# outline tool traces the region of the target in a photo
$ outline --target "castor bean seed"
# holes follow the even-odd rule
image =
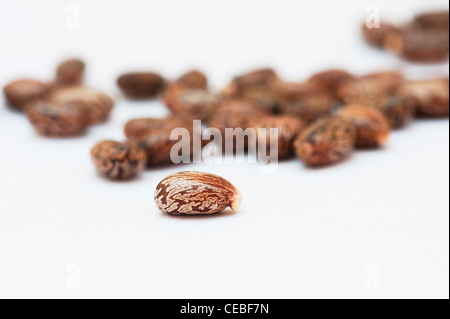
[[[72,85],[76,85],[81,84],[83,78],[85,67],[85,63],[78,59],[71,59],[61,63],[57,68],[56,75],[56,79],[58,84],[63,86]]]
[[[113,180],[126,180],[135,177],[144,170],[146,161],[146,155],[144,151],[135,144],[129,142],[123,143],[108,140],[98,143],[91,151],[91,156],[94,164],[98,172],[102,175]]]
[[[45,136],[62,137],[66,137],[75,136],[83,134],[90,123],[90,118],[84,107],[76,103],[68,102],[62,102],[40,101],[28,106],[25,113],[27,117],[38,133]]]
[[[338,116],[352,123],[356,128],[355,146],[365,148],[377,147],[385,143],[389,136],[390,130],[390,126],[387,120],[380,111],[373,108],[370,108],[358,105],[346,105],[339,111]]]
[[[449,117],[449,79],[437,79],[435,80],[430,80],[406,83],[399,88],[397,94],[413,105],[416,111],[416,114],[421,117]]]
[[[306,164],[312,166],[317,166],[326,165],[338,162],[348,157],[352,150],[354,145],[356,130],[355,126],[348,121],[337,117],[328,117],[317,121],[309,127],[295,140],[294,145],[297,157]]]
[[[240,193],[230,182],[219,176],[207,173],[199,172],[181,172],[169,176],[162,180],[157,187],[154,196],[157,207],[164,213],[175,215],[208,215],[218,213],[229,207],[234,211],[237,211],[242,201],[242,197]]]
[[[117,83],[119,87],[122,91],[128,98],[135,99],[139,99],[152,98],[157,96],[162,90],[164,86],[164,80],[161,75],[151,72],[137,72],[135,73],[129,73],[122,75],[117,79]]]
[[[8,106],[13,109],[19,111],[24,111],[27,105],[47,97],[51,90],[51,85],[39,81],[26,79],[22,79],[13,82],[5,86],[3,91],[7,101]]]
[[[54,102],[71,103],[75,103],[83,106],[90,117],[91,125],[106,120],[113,108],[114,102],[109,96],[96,90],[82,86],[74,86],[72,87],[66,87],[58,89],[51,94],[49,100]]]

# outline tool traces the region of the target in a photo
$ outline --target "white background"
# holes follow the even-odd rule
[[[342,67],[358,74],[382,69],[399,68],[412,78],[448,75],[448,65],[414,66],[366,46],[360,37],[359,28],[368,3],[379,4],[383,18],[400,22],[425,8],[448,8],[446,1],[348,1],[178,0],[158,1],[17,0],[2,2],[0,6],[0,86],[22,76],[51,80],[57,62],[73,55],[84,58],[88,65],[87,83],[113,95],[118,100],[111,121],[91,129],[85,137],[65,140],[43,138],[36,135],[24,117],[7,109],[3,101],[0,108],[0,297],[122,297],[189,298],[436,297],[449,297],[449,120],[421,121],[393,134],[383,150],[358,152],[345,162],[328,168],[308,169],[296,160],[280,164],[277,175],[260,175],[258,165],[195,165],[175,166],[149,170],[135,181],[113,183],[98,177],[89,158],[90,148],[100,139],[123,139],[122,127],[127,120],[142,116],[164,116],[167,112],[158,101],[130,102],[120,98],[114,80],[122,71],[151,69],[173,78],[191,67],[199,67],[208,74],[214,87],[220,88],[236,73],[259,66],[273,65],[286,80],[301,81],[312,73],[331,67]],[[235,184],[245,196],[239,213],[226,212],[212,217],[183,218],[166,216],[158,211],[153,201],[153,193],[159,181],[167,175],[180,170],[202,170],[222,175]],[[80,25],[77,30],[66,27],[66,5],[77,4],[80,10]]]

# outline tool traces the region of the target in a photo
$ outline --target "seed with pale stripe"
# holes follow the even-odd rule
[[[221,212],[229,206],[234,212],[239,208],[242,198],[240,193],[230,182],[219,176],[202,172],[180,172],[169,176],[162,180],[157,187],[155,194],[155,201],[158,208],[164,213],[175,215],[207,215]]]

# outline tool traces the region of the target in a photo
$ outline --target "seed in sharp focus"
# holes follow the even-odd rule
[[[262,118],[256,122],[255,126],[259,151],[268,152],[272,141],[275,141],[272,136],[270,130],[272,128],[278,129],[278,137],[276,141],[278,146],[278,160],[286,159],[290,157],[294,154],[293,143],[295,139],[306,127],[305,123],[301,119],[285,115],[282,116],[269,116]],[[259,128],[265,128],[267,132],[260,134]],[[259,145],[259,143],[265,141],[264,145]]]
[[[208,85],[208,80],[205,74],[200,71],[196,70],[192,70],[184,74],[175,81],[176,84],[181,86],[184,87],[192,89],[207,89]]]
[[[49,100],[54,102],[75,103],[83,106],[90,117],[91,124],[95,124],[103,121],[107,119],[114,106],[114,101],[110,97],[103,93],[87,87],[81,86],[74,86],[72,87],[64,87],[56,90],[49,96]]]
[[[298,137],[294,143],[294,147],[298,158],[307,165],[314,166],[326,165],[341,161],[347,157],[352,151],[355,139],[356,129],[354,125],[347,121],[336,117],[328,117],[317,121],[309,127]]]
[[[26,112],[27,117],[38,133],[45,136],[62,137],[67,137],[80,135],[84,133],[90,123],[90,119],[84,108],[78,104],[74,103],[43,101],[39,101],[27,107]]]
[[[4,87],[4,94],[6,98],[8,105],[13,109],[19,111],[24,111],[27,105],[47,97],[51,90],[51,86],[48,84],[39,81],[24,79],[15,81],[9,84]]]
[[[390,126],[388,122],[381,112],[373,108],[369,108],[358,105],[346,105],[339,111],[338,116],[352,123],[356,128],[355,145],[363,148],[378,147],[386,142],[389,136],[390,130]]]
[[[139,99],[152,98],[157,96],[161,92],[164,87],[165,82],[161,75],[151,72],[138,72],[134,73],[129,73],[122,75],[117,79],[117,83],[119,87],[126,96],[132,99]]]
[[[122,143],[114,141],[103,141],[94,146],[91,152],[91,156],[94,164],[98,172],[102,175],[113,180],[123,180],[130,179],[137,176],[139,174],[144,170],[146,162],[146,155],[144,151],[135,144],[127,142],[128,143]]]
[[[449,117],[449,79],[438,79],[436,80],[432,80],[413,82],[406,83],[399,88],[397,94],[404,99],[414,107],[418,116],[423,117]]]
[[[84,74],[85,67],[85,63],[78,59],[72,59],[62,62],[57,68],[56,75],[57,79],[57,83],[64,86],[69,85],[76,85],[81,84]]]
[[[207,173],[199,172],[181,172],[169,176],[162,180],[156,188],[155,197],[155,201],[158,208],[164,213],[175,215],[208,215],[218,213],[229,207],[234,211],[237,211],[242,201],[242,197],[240,193],[230,182],[219,176]]]

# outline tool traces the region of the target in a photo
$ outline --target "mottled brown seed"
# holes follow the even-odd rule
[[[338,116],[352,123],[356,127],[355,145],[364,148],[369,148],[381,146],[387,141],[390,133],[390,126],[387,120],[380,111],[373,108],[369,108],[358,105],[347,105],[340,110]]]
[[[7,101],[7,104],[13,109],[19,111],[24,111],[27,105],[32,103],[43,99],[47,97],[51,90],[51,86],[48,84],[39,81],[24,79],[15,81],[5,86],[3,91]]]
[[[256,122],[255,127],[257,134],[257,138],[259,150],[267,153],[270,149],[270,143],[276,141],[278,148],[278,158],[280,160],[289,158],[294,155],[293,144],[295,139],[306,127],[304,122],[297,118],[286,115],[282,116],[269,116],[262,118]],[[278,129],[278,137],[275,141],[269,130],[273,128]],[[265,128],[267,132],[259,131],[260,128]]]
[[[69,85],[76,85],[81,84],[84,74],[85,67],[85,63],[78,59],[71,59],[61,63],[57,68],[56,73],[57,83],[64,86]]]
[[[222,148],[225,149],[226,145],[233,145],[233,151],[237,151],[237,140],[244,140],[244,151],[247,150],[249,143],[249,138],[244,132],[249,128],[254,128],[255,122],[266,116],[270,115],[270,113],[262,110],[256,105],[240,99],[228,99],[223,102],[214,114],[209,122],[209,127],[218,129],[222,135]],[[232,129],[238,129],[233,136],[227,136],[226,131],[227,128]],[[256,136],[252,136],[252,138],[256,138]]]
[[[93,148],[91,152],[91,156],[94,164],[98,172],[102,175],[113,180],[124,180],[133,178],[140,174],[145,169],[146,157],[145,152],[139,147],[132,143],[122,143],[114,141],[102,141]]]
[[[239,76],[235,77],[222,92],[224,95],[232,97],[238,97],[246,91],[249,90],[266,90],[270,88],[274,82],[278,80],[278,76],[274,70],[269,68],[265,68],[263,69],[255,70]]]
[[[26,116],[39,134],[46,136],[59,137],[69,137],[83,134],[89,125],[89,117],[84,108],[78,104],[74,103],[39,101],[26,108]]]
[[[175,81],[175,83],[183,87],[189,88],[192,89],[207,89],[208,85],[208,80],[205,74],[200,71],[196,70],[192,70],[184,74],[179,78]]]
[[[138,72],[134,73],[129,73],[121,75],[117,80],[117,83],[119,87],[126,96],[133,99],[139,99],[152,98],[157,96],[161,92],[164,87],[164,80],[161,75],[151,72]]]
[[[388,121],[392,129],[399,129],[408,125],[414,117],[415,111],[411,103],[405,99],[395,94],[375,94],[373,95],[368,95],[354,96],[350,99],[346,100],[348,104],[357,104],[366,107],[376,109],[382,113]]]
[[[220,101],[220,96],[205,90],[187,89],[174,91],[171,95],[168,91],[165,100],[167,106],[174,115],[181,115],[181,114],[194,120],[201,120],[208,121],[219,105]]]
[[[396,43],[396,51],[404,58],[413,62],[442,62],[448,60],[449,50],[449,30],[425,30],[412,26],[403,29],[400,39],[394,37],[390,39],[391,43]]]
[[[280,114],[284,111],[285,105],[284,101],[271,92],[262,90],[247,90],[238,97],[232,99],[242,99],[242,100],[252,104],[263,112],[267,112],[273,114]]]
[[[275,81],[270,88],[274,95],[286,102],[297,101],[311,96],[324,95],[330,95],[329,91],[322,86],[316,85],[312,83],[308,82],[303,83],[291,82],[279,81]]]
[[[316,166],[327,165],[338,162],[348,157],[352,150],[354,145],[356,130],[354,125],[347,121],[337,117],[331,117],[320,119],[309,127],[295,140],[294,145],[297,157],[306,164],[312,166]]]
[[[337,89],[342,82],[354,79],[354,76],[344,70],[334,69],[332,70],[328,70],[320,72],[315,74],[309,78],[307,83],[319,87],[322,91],[327,91],[334,95]]]
[[[332,96],[325,94],[317,94],[315,95],[311,95],[291,102],[286,104],[284,111],[284,113],[298,118],[304,121],[305,123],[310,124],[321,118],[331,115],[333,108],[334,104],[334,100]]]
[[[93,124],[106,120],[112,110],[114,103],[112,99],[105,94],[90,88],[82,86],[75,86],[71,87],[67,87],[61,88],[55,91],[50,95],[49,100],[54,102],[69,103],[75,103],[83,106],[90,117],[90,123]]]
[[[422,13],[418,15],[414,18],[414,22],[420,27],[424,29],[433,30],[447,30],[448,32],[449,26],[449,10],[445,11],[441,11],[429,12]]]
[[[394,34],[398,34],[400,32],[400,28],[394,25],[385,22],[381,22],[379,28],[373,27],[375,28],[370,28],[364,23],[362,27],[363,36],[367,42],[371,45],[375,47],[382,48],[384,47],[385,40],[387,36]]]
[[[234,211],[238,210],[242,200],[240,192],[230,182],[219,176],[207,173],[199,172],[181,172],[169,176],[162,180],[157,187],[154,196],[157,207],[164,213],[175,215],[208,215],[218,213],[229,207]]]
[[[435,79],[437,80],[432,80],[413,82],[406,83],[399,88],[397,94],[410,103],[415,108],[417,116],[426,117],[449,117],[449,79]]]
[[[146,151],[148,165],[152,166],[172,163],[171,154],[172,148],[176,145],[190,150],[189,154],[183,154],[190,157],[183,160],[189,160],[195,153],[199,152],[206,143],[202,141],[201,145],[194,145],[193,140],[193,134],[200,136],[201,132],[198,132],[191,121],[181,118],[171,118],[163,120],[157,119],[137,119],[129,122],[126,126],[125,130],[127,138],[138,143]],[[178,135],[176,140],[171,140],[171,134],[173,130],[178,128],[187,130],[189,134],[190,139],[181,139]]]
[[[337,96],[340,101],[346,104],[349,104],[357,102],[366,98],[370,98],[394,93],[401,84],[405,82],[404,76],[400,72],[394,71],[381,71],[383,72],[372,73],[352,80],[346,81],[340,84],[337,90]]]
[[[170,117],[168,118],[140,118],[131,120],[126,123],[124,130],[127,139],[138,140],[142,140],[149,135],[155,132],[166,131],[170,131],[176,128],[187,128],[192,131],[193,122],[185,117]]]

